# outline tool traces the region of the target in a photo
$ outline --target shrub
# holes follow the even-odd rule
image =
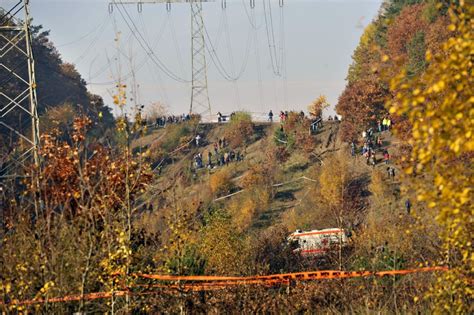
[[[234,185],[231,180],[232,178],[232,173],[230,169],[228,168],[222,168],[215,173],[210,176],[209,185],[212,193],[218,195],[222,195],[230,193],[231,189],[235,186]]]
[[[234,148],[241,146],[243,144],[248,144],[251,140],[252,136],[254,133],[253,128],[254,126],[252,122],[251,115],[245,112],[236,112],[232,117],[226,128],[224,133],[225,137],[229,142],[230,146]]]
[[[230,216],[221,211],[216,211],[208,218],[206,226],[204,226],[200,234],[201,238],[199,244],[200,253],[206,260],[206,272],[209,274],[215,274],[226,275],[239,274],[242,269],[243,263],[242,263],[245,258],[242,252],[243,241],[233,226],[231,220]]]
[[[190,125],[186,123],[181,124],[169,125],[167,128],[167,133],[165,137],[159,146],[165,151],[167,152],[171,151],[181,144],[188,142],[192,133],[192,129]]]
[[[253,253],[252,257],[258,273],[267,273],[274,274],[283,272],[292,272],[296,270],[300,267],[299,260],[300,257],[294,253],[291,244],[287,242],[287,238],[290,233],[283,225],[275,225],[262,232],[253,239]]]
[[[270,193],[268,187],[254,187],[248,190],[234,199],[227,209],[232,218],[233,226],[240,232],[247,230],[254,222],[254,221],[262,211],[266,210],[270,202]]]
[[[199,121],[194,119],[188,122],[176,124],[172,124],[167,126],[165,132],[166,134],[150,145],[150,157],[152,161],[157,161],[168,157],[168,154],[177,148],[184,145],[192,140],[194,130],[196,129],[196,125]]]
[[[245,198],[239,198],[239,202],[233,203],[229,210],[232,212],[232,222],[236,229],[241,232],[247,229],[251,224],[258,210],[258,205],[254,198],[249,197],[247,193]]]
[[[310,152],[314,149],[315,143],[315,138],[311,136],[309,132],[311,121],[307,118],[303,116],[299,113],[294,112],[290,112],[287,118],[283,124],[283,131],[285,136],[280,135],[281,131],[277,131],[276,135],[286,139],[286,147],[289,149],[300,149],[306,152]]]
[[[312,102],[308,107],[309,114],[314,118],[321,118],[324,110],[325,109],[331,105],[327,102],[327,100],[326,96],[322,95],[320,95],[317,99]]]
[[[58,131],[65,133],[70,130],[75,117],[75,110],[72,104],[68,103],[63,104],[55,107],[48,108],[41,117],[40,122],[40,129],[43,134],[47,134]]]
[[[252,166],[249,170],[243,177],[241,180],[241,184],[243,188],[248,189],[259,186],[264,187],[270,187],[273,183],[273,168],[271,164],[264,163],[260,163]]]

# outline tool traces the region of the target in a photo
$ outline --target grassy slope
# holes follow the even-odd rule
[[[292,182],[275,188],[274,197],[266,210],[258,214],[251,226],[252,230],[264,229],[280,222],[282,214],[296,206],[305,198],[309,198],[307,188],[311,185],[311,181],[297,180],[302,176],[312,177],[307,172],[313,167],[325,162],[327,157],[341,150],[349,151],[348,147],[339,139],[339,123],[333,122],[326,122],[320,133],[314,136],[317,140],[317,144],[311,154],[304,154],[300,152],[294,152],[290,157],[287,162],[279,165],[276,183]],[[163,200],[160,201],[161,192],[181,181],[185,182],[181,198],[190,198],[209,199],[210,197],[207,187],[209,186],[209,176],[220,168],[211,170],[203,169],[197,170],[193,177],[190,167],[193,160],[193,156],[199,152],[203,152],[204,162],[207,161],[207,150],[213,151],[213,143],[223,136],[226,125],[215,125],[200,125],[198,132],[203,136],[204,146],[198,148],[192,144],[173,155],[171,162],[163,167],[162,174],[156,178],[153,191],[149,197],[153,205],[162,205]],[[233,163],[229,166],[232,170],[235,184],[239,186],[239,180],[251,166],[264,160],[264,153],[267,146],[274,145],[273,140],[274,130],[279,125],[256,124],[255,128],[259,135],[256,140],[245,147],[237,148],[245,155],[245,161],[238,163]],[[153,147],[154,142],[163,140],[168,135],[166,129],[154,130],[134,143],[134,146],[146,146]],[[358,176],[368,178],[373,170],[371,166],[367,166],[362,156],[357,156],[353,161]],[[389,151],[391,155],[396,155],[398,151],[397,144],[392,145],[393,140],[389,133],[384,133],[384,145]],[[219,206],[224,208],[231,198],[219,202]],[[384,171],[386,167],[382,162],[375,167]],[[395,182],[394,187],[399,185]]]

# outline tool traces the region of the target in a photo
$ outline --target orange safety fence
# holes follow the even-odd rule
[[[372,271],[342,271],[332,270],[278,274],[263,276],[229,277],[223,276],[180,276],[164,275],[142,274],[139,273],[131,275],[139,278],[157,280],[165,282],[176,282],[172,284],[135,284],[131,288],[159,288],[165,290],[200,291],[218,290],[233,287],[245,285],[261,285],[269,287],[280,284],[284,284],[288,285],[292,282],[326,279],[340,279],[375,276],[378,277],[402,275],[427,272],[442,271],[447,271],[449,267],[439,266],[437,267],[429,267],[414,269],[380,271],[376,272]],[[72,295],[61,297],[48,298],[27,300],[23,301],[14,300],[8,303],[4,303],[0,302],[0,305],[26,305],[63,302],[109,298],[113,296],[137,295],[154,294],[159,292],[131,292],[128,290],[121,290],[112,292],[98,292],[81,295]],[[120,274],[116,274],[112,276],[117,276]]]
[[[307,280],[328,279],[349,278],[360,277],[377,276],[400,275],[423,272],[442,271],[448,270],[448,267],[427,267],[415,269],[381,271],[377,272],[369,271],[345,271],[331,270],[293,273],[278,274],[263,276],[231,277],[223,276],[181,276],[165,275],[143,274],[139,273],[131,275],[136,277],[164,281],[203,281],[207,282],[216,281],[241,281],[243,282],[253,280]]]

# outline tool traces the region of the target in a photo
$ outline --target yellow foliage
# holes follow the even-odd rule
[[[328,158],[321,169],[320,182],[320,190],[322,201],[330,207],[335,208],[342,208],[344,201],[346,188],[352,178],[351,167],[347,158],[345,155],[339,154]]]
[[[241,263],[244,258],[242,255],[242,248],[243,242],[233,226],[229,217],[219,212],[213,215],[208,225],[203,230],[201,234],[202,236],[199,243],[200,251],[206,259],[206,270],[208,274],[230,275],[239,273],[241,267]]]
[[[232,173],[230,169],[226,167],[219,169],[216,173],[215,173],[210,176],[209,184],[212,193],[215,194],[219,195],[229,193],[232,187],[233,187],[233,183],[231,181],[232,177]]]
[[[320,95],[317,99],[313,101],[313,103],[308,106],[308,108],[309,114],[313,117],[317,118],[321,117],[324,109],[330,106],[325,95]]]
[[[472,250],[472,228],[474,224],[474,208],[472,204],[472,187],[474,187],[474,178],[472,170],[474,141],[472,134],[474,127],[474,109],[472,98],[474,94],[473,65],[474,38],[473,23],[474,7],[461,0],[458,5],[451,8],[452,25],[449,30],[456,30],[443,46],[443,54],[430,56],[430,63],[424,75],[413,79],[407,83],[404,72],[391,81],[391,89],[398,92],[396,98],[390,105],[390,112],[407,116],[412,124],[413,130],[410,141],[412,147],[411,166],[406,169],[406,174],[421,173],[426,176],[411,177],[411,188],[415,190],[419,200],[424,202],[437,213],[437,220],[443,228],[442,238],[444,243],[445,261],[450,267],[450,271],[440,275],[437,284],[432,292],[436,302],[435,309],[440,313],[469,313],[469,302],[473,293],[469,283],[474,271],[474,256]]]
[[[386,198],[390,193],[390,189],[387,185],[385,178],[384,180],[385,175],[380,171],[374,171],[372,174],[371,178],[371,182],[369,185],[369,189],[370,191],[373,195],[374,199],[378,200]]]
[[[240,182],[244,189],[248,189],[259,186],[264,187],[270,187],[273,183],[272,184],[273,177],[273,173],[272,164],[266,162],[253,165],[249,170],[243,177]]]
[[[233,217],[233,221],[236,228],[240,231],[242,231],[249,227],[257,211],[257,204],[254,200],[250,198],[245,198],[242,203],[237,206],[239,206]]]
[[[236,148],[244,144],[248,144],[251,138],[254,133],[252,120],[250,114],[245,112],[236,112],[231,118],[229,122],[226,127],[224,134],[229,143],[231,147]]]
[[[234,202],[231,203],[228,210],[232,217],[233,224],[238,231],[241,232],[245,231],[252,223],[259,213],[267,208],[269,204],[270,200],[270,192],[264,187],[260,188],[254,188],[246,192],[239,197],[241,198],[236,198]]]

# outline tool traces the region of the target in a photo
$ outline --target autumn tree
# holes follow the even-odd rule
[[[362,131],[366,130],[369,126],[374,126],[376,122],[386,111],[384,107],[385,98],[387,95],[387,91],[375,77],[371,77],[367,79],[357,81],[347,87],[339,98],[339,101],[336,107],[337,112],[342,116],[341,128],[342,130],[342,140],[349,141],[356,139]]]
[[[228,140],[231,147],[236,148],[242,145],[248,144],[254,134],[254,126],[252,122],[251,115],[245,112],[237,112],[232,115],[229,122],[226,127],[224,134],[225,138]]]
[[[406,75],[412,77],[423,73],[427,66],[424,56],[427,49],[437,53],[442,44],[447,38],[446,28],[448,21],[446,14],[445,4],[430,0],[388,0],[383,3],[378,16],[373,22],[367,26],[352,57],[353,61],[349,68],[346,87],[339,99],[335,109],[342,117],[341,131],[343,140],[348,141],[356,139],[359,133],[368,127],[375,126],[376,122],[388,114],[384,107],[386,99],[391,99],[398,92],[394,90],[389,91],[389,85],[390,79],[397,75],[401,68],[406,69]],[[411,127],[404,116],[392,114],[392,123],[404,129],[403,135],[409,134]]]
[[[322,114],[325,109],[330,106],[325,95],[320,95],[317,99],[312,102],[308,107],[308,110],[311,117],[317,119],[322,117]]]
[[[426,211],[434,213],[443,229],[442,237],[445,260],[442,262],[450,266],[450,270],[440,275],[432,293],[435,300],[435,309],[439,312],[469,313],[472,309],[470,305],[472,298],[472,287],[470,281],[473,275],[474,257],[472,250],[472,232],[474,224],[474,216],[472,204],[472,187],[474,186],[472,170],[474,143],[472,133],[473,127],[473,67],[472,52],[474,48],[474,35],[472,26],[474,13],[474,7],[466,2],[460,1],[453,5],[450,11],[452,23],[449,27],[452,36],[442,45],[443,52],[433,55],[429,50],[426,54],[427,69],[424,74],[407,81],[405,71],[393,79],[391,85],[392,90],[398,91],[395,100],[390,103],[390,112],[407,116],[413,127],[409,142],[412,148],[408,166],[405,171],[409,177],[409,186],[417,192],[418,201],[424,203]]]
[[[314,137],[309,133],[311,122],[307,117],[297,112],[292,111],[288,113],[288,114],[280,129],[275,129],[275,143],[279,146],[285,146],[288,151],[301,150],[307,153],[313,151],[316,141]]]
[[[233,182],[231,181],[232,179],[232,175],[233,175],[231,170],[227,168],[225,168],[216,172],[210,176],[209,182],[209,186],[212,193],[216,195],[222,195],[230,193],[230,192],[235,186]]]
[[[232,225],[231,217],[223,211],[216,211],[209,216],[205,225],[202,229],[200,243],[199,242],[200,251],[206,259],[206,270],[208,274],[227,275],[234,275],[238,274],[242,271],[244,258],[241,254],[242,253],[243,241],[239,234]]]

